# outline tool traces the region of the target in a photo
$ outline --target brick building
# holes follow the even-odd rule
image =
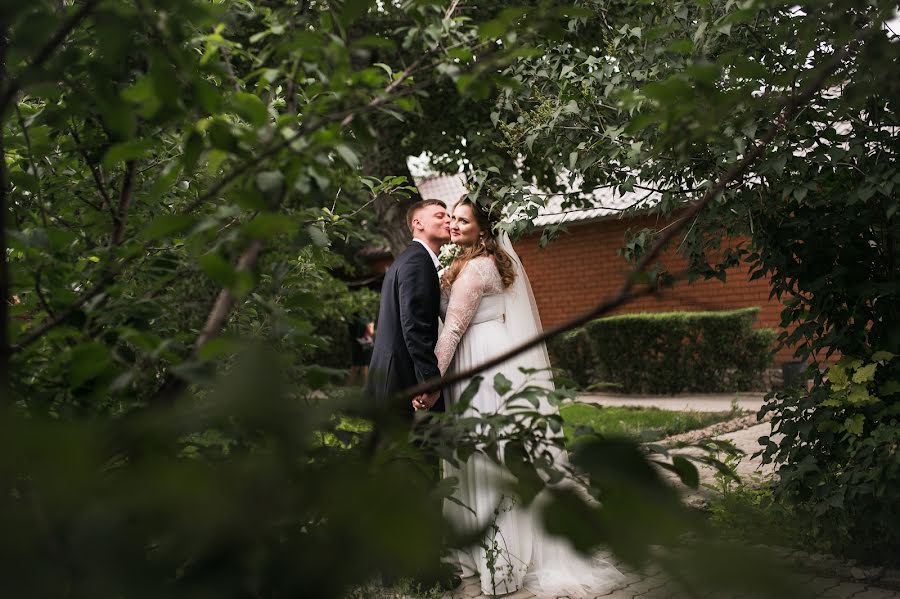
[[[559,200],[551,200],[534,223],[540,228],[565,222],[568,229],[544,248],[539,248],[539,233],[521,238],[515,246],[529,275],[544,326],[553,326],[586,311],[604,299],[617,293],[629,268],[628,262],[619,255],[627,231],[666,225],[653,216],[621,216],[622,210],[638,201],[652,201],[652,195],[634,193],[619,195],[606,188],[595,195],[595,208],[585,210],[561,211]],[[652,312],[682,310],[687,311],[732,309],[753,306],[761,308],[756,325],[779,330],[781,306],[777,299],[769,299],[770,286],[766,278],[751,281],[746,266],[729,270],[726,282],[715,280],[678,283],[659,297],[639,298],[618,309],[616,313]],[[422,198],[439,198],[451,205],[465,192],[463,175],[424,177],[416,181]],[[671,250],[660,259],[671,272],[677,272],[686,266],[683,258]],[[775,365],[793,360],[791,349],[781,349],[775,358]]]

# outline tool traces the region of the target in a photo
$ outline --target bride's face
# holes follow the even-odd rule
[[[474,246],[482,232],[476,220],[471,206],[464,204],[456,207],[453,212],[450,228],[451,242],[464,247]]]

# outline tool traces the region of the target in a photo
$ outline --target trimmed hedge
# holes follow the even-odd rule
[[[749,390],[760,387],[762,373],[770,363],[775,332],[770,329],[754,329],[753,324],[760,308],[747,308],[732,311],[649,313],[631,314],[599,319],[551,341],[549,348],[554,367],[563,369],[582,389],[598,383],[614,383],[627,393],[672,394],[683,392],[721,392]]]

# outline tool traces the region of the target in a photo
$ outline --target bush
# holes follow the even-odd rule
[[[772,394],[760,414],[772,413],[772,438],[763,437],[763,460],[778,467],[776,498],[811,513],[822,525],[821,536],[834,550],[842,555],[880,564],[900,565],[900,528],[888,523],[900,521],[900,460],[896,449],[900,444],[900,361],[893,353],[878,351],[865,360],[846,356],[827,370],[827,379],[816,372],[816,384],[811,392],[794,389]]]
[[[652,313],[622,315],[596,320],[579,330],[565,336],[551,347],[554,365],[566,371],[583,387],[601,381],[620,384],[625,393],[675,394],[682,391],[703,392],[740,391],[758,387],[762,372],[770,362],[774,332],[768,329],[754,330],[753,325],[759,308],[747,308],[733,311]]]
[[[580,328],[552,338],[548,343],[548,349],[553,367],[561,370],[563,375],[569,378],[581,389],[588,387],[595,379],[594,373],[595,363],[590,347],[590,340],[584,328]]]

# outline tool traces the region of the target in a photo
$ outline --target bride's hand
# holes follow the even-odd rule
[[[426,410],[431,408],[438,400],[440,392],[439,391],[431,394],[422,394],[413,398],[412,405],[415,410]]]

